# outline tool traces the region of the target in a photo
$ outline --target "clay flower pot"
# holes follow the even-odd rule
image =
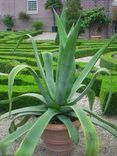
[[[45,130],[42,136],[42,139],[45,147],[47,151],[50,151],[48,152],[53,153],[60,156],[65,156],[73,152],[74,150],[74,144],[71,140],[68,134],[66,127],[62,124],[49,124]],[[76,128],[79,128],[80,127],[80,123],[79,121],[76,121],[72,123],[74,124]]]

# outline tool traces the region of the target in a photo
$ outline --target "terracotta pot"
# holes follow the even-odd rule
[[[49,124],[45,130],[42,136],[42,139],[45,147],[47,151],[51,152],[52,153],[56,153],[53,155],[58,156],[56,155],[61,156],[65,156],[73,152],[74,150],[74,145],[70,138],[69,137],[66,127],[62,124]],[[79,128],[80,127],[80,123],[79,121],[76,121],[72,123],[74,124],[76,128]]]

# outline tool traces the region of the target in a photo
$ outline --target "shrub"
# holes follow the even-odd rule
[[[32,25],[36,31],[39,30],[41,30],[43,25],[44,24],[40,21],[34,21]]]
[[[4,25],[5,24],[7,28],[7,30],[11,30],[13,28],[14,24],[13,17],[10,15],[5,15],[3,21]]]
[[[20,12],[19,15],[19,19],[22,20],[27,21],[31,18],[30,17],[27,13],[23,12]]]

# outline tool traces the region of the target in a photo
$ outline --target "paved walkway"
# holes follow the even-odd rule
[[[48,32],[43,32],[43,33],[34,37],[32,37],[36,40],[55,40],[56,36],[56,33]]]

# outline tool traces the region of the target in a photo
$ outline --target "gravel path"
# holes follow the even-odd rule
[[[85,57],[77,59],[76,60],[76,61],[85,62],[83,63],[88,63],[92,58],[92,56],[88,56],[90,57]],[[100,60],[98,60],[95,65],[95,67],[101,68],[100,67]]]
[[[100,153],[99,156],[117,156],[117,139],[115,138],[107,132],[98,127],[96,127],[101,143]],[[83,134],[81,128],[80,130],[80,142],[78,146],[76,146],[76,150],[74,152],[71,156],[85,156],[85,150],[84,139]],[[6,120],[1,121],[0,124],[0,140],[8,133],[8,129],[10,120],[4,119]],[[32,156],[59,156],[57,155],[48,154],[42,145],[40,144],[41,145],[37,147],[35,151],[35,154]],[[99,102],[98,98],[96,98],[95,103],[95,105],[94,110],[100,114]],[[18,141],[16,142],[12,145],[11,146],[9,150],[11,154],[16,148],[17,148],[19,143],[18,142]],[[105,118],[117,124],[117,117],[113,116],[115,117],[107,117]],[[87,104],[87,99],[88,98],[84,97],[80,104],[83,104],[83,106],[87,107],[88,103]]]
[[[43,33],[34,37],[32,37],[36,40],[55,40],[56,36],[56,33],[48,32],[43,32]]]

